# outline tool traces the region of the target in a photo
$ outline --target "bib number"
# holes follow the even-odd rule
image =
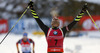
[[[56,43],[55,41],[55,45],[57,45],[58,40],[56,39],[55,38]]]

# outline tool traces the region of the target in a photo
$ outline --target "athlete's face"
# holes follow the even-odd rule
[[[59,23],[60,25],[59,20],[58,18],[57,18],[53,18],[51,23],[52,27],[59,27]]]
[[[27,36],[23,36],[23,40],[26,41],[27,41]]]

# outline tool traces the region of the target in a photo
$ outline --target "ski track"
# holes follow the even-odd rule
[[[65,38],[64,41],[64,46],[65,52],[63,53],[72,53],[70,52],[77,53],[100,53],[99,49],[100,51],[100,39],[93,38],[83,37],[77,37],[75,38]],[[23,37],[20,35],[13,34],[9,34],[9,35],[0,46],[0,53],[17,53],[16,46],[16,42]],[[35,44],[35,53],[47,53],[47,45],[46,41],[45,36],[39,36],[37,35],[35,36],[31,34],[30,33],[28,37],[34,40]],[[0,41],[1,41],[6,34],[0,34]],[[81,48],[79,50],[74,48],[76,48],[76,46],[80,46],[77,48]]]

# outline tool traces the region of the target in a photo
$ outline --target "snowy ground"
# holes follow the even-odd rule
[[[65,38],[64,42],[64,46],[65,52],[63,53],[100,53],[100,39],[92,38],[84,37],[81,37],[77,38]],[[5,40],[0,46],[0,53],[17,53],[16,46],[16,42],[20,39],[21,39],[22,36],[13,34],[9,34],[9,35]],[[44,36],[34,36],[31,34],[29,34],[29,38],[33,39],[35,42],[35,53],[46,53],[47,51],[47,44]],[[5,34],[0,34],[0,40],[2,40],[2,38],[3,38]]]

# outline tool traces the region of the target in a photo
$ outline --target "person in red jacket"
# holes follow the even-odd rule
[[[20,53],[19,50],[18,44],[20,44],[22,49],[22,53],[31,53],[31,42],[33,45],[33,51],[32,49],[33,53],[35,53],[34,50],[34,45],[35,45],[33,40],[28,38],[27,39],[27,35],[29,34],[25,33],[23,34],[23,38],[19,40],[16,44],[17,49],[18,53]]]
[[[63,53],[64,52],[63,45],[64,40],[65,36],[65,33],[72,29],[75,24],[79,22],[81,17],[82,17],[82,14],[83,16],[86,11],[87,7],[87,5],[84,5],[84,6],[79,14],[74,20],[74,21],[67,26],[62,27],[64,28],[59,28],[59,23],[60,25],[59,21],[60,20],[56,17],[53,18],[51,24],[52,27],[49,27],[44,24],[39,18],[36,12],[35,11],[34,6],[33,8],[34,4],[32,1],[28,4],[30,6],[31,12],[33,16],[39,25],[41,29],[42,29],[45,34],[46,39],[47,41],[48,47],[47,52],[50,53]]]

